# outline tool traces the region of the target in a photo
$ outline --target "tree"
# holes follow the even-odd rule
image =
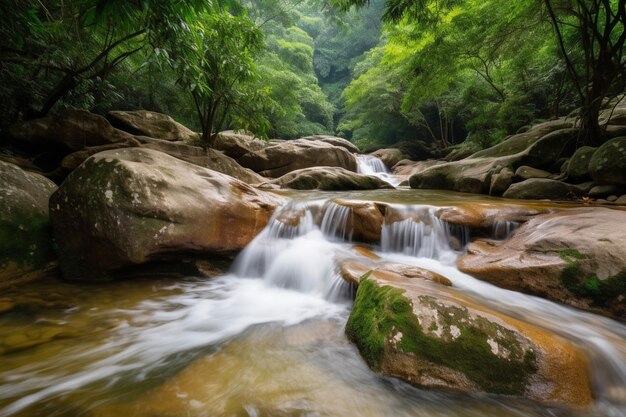
[[[188,28],[187,37],[181,37],[171,63],[178,69],[180,77],[178,82],[191,93],[202,132],[202,143],[206,146],[212,146],[215,136],[229,119],[238,118],[241,128],[249,128],[261,136],[268,130],[267,121],[257,106],[263,101],[262,92],[250,87],[256,76],[255,56],[263,49],[263,34],[246,15],[233,15],[227,11],[203,13],[196,22]]]
[[[558,44],[566,64],[567,70],[578,94],[582,108],[582,127],[585,140],[588,144],[598,144],[602,142],[603,135],[598,120],[599,114],[606,98],[612,97],[624,91],[626,71],[626,63],[623,53],[626,36],[626,0],[542,0],[545,6],[556,35]],[[573,46],[568,42],[573,36],[576,42]],[[579,51],[582,51],[582,59],[578,59]]]

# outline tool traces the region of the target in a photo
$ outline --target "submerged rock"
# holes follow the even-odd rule
[[[49,225],[48,202],[50,195],[58,188],[55,184],[41,175],[25,171],[14,165],[0,161],[0,289],[7,286],[36,279],[42,278],[50,274],[56,267],[56,257],[53,250],[51,230]]]
[[[540,296],[576,307],[622,318],[626,313],[626,247],[623,243],[626,232],[626,211],[597,207],[564,210],[536,216],[520,227],[509,240],[503,242],[477,241],[470,245],[467,254],[458,260],[457,266],[461,271],[504,288]]]
[[[135,135],[147,136],[158,139],[173,141],[192,141],[200,139],[200,134],[191,130],[185,126],[177,122],[168,115],[156,112],[141,110],[135,111],[110,111],[107,116],[113,126],[120,129]]]
[[[457,297],[443,286],[419,279],[387,280],[384,274],[374,271],[360,281],[355,302],[346,327],[346,334],[356,345],[370,367],[387,375],[395,376],[417,386],[474,393],[479,392],[520,396],[547,402],[581,406],[589,405],[593,401],[585,357],[575,346],[556,335],[493,311],[484,306],[475,305],[464,297]]]
[[[256,190],[244,183],[226,175],[188,163],[154,150],[132,148],[99,153],[91,157],[71,174],[50,200],[50,212],[64,276],[70,279],[103,279],[122,275],[131,267],[153,261],[179,259],[186,254],[202,254],[208,256],[230,255],[242,249],[262,230],[274,210],[283,201],[274,195]]]
[[[288,188],[302,190],[307,190],[316,189],[328,191],[363,190],[382,189],[390,189],[394,187],[385,181],[377,177],[358,174],[340,167],[312,167],[297,170],[290,172],[271,182],[284,188]]]
[[[349,151],[342,147],[335,146],[321,141],[313,140],[299,139],[275,143],[260,150],[247,153],[238,159],[238,163],[264,176],[276,178],[295,170],[319,166],[341,167],[356,173],[357,165],[356,157]]]

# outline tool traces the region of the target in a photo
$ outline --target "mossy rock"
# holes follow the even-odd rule
[[[586,146],[583,146],[576,151],[569,161],[566,170],[568,181],[580,182],[590,180],[591,178],[589,171],[589,165],[592,157],[598,148]]]
[[[375,370],[382,371],[388,370],[393,372],[395,356],[409,355],[415,359],[414,364],[417,368],[409,372],[416,377],[413,381],[419,385],[428,385],[429,380],[442,381],[442,375],[447,375],[448,388],[458,389],[469,386],[477,390],[498,394],[523,395],[529,384],[529,380],[537,371],[536,355],[529,340],[510,329],[486,317],[470,313],[467,308],[447,302],[443,302],[430,295],[407,298],[402,289],[380,284],[370,279],[364,279],[359,286],[352,312],[346,326],[346,335],[356,344],[367,363]]]
[[[55,259],[48,213],[48,200],[50,196],[57,188],[55,184],[41,175],[25,171],[14,165],[0,161],[0,286],[20,281],[25,275],[44,268]]]
[[[626,185],[626,135],[609,140],[597,149],[590,161],[589,166],[589,171],[594,181],[600,184],[611,184]]]

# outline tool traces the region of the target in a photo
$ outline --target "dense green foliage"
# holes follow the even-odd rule
[[[151,0],[1,0],[0,38],[0,130],[19,120],[39,117],[72,105],[102,114],[112,109],[144,109],[161,111],[204,133],[203,142],[210,146],[212,134],[227,128],[248,129],[260,136],[293,138],[311,134],[334,133],[351,139],[363,148],[417,140],[441,149],[468,140],[466,148],[487,147],[535,121],[569,114],[578,108],[589,142],[601,142],[604,136],[596,121],[601,105],[624,92],[626,0],[522,0],[508,3],[495,0],[340,0],[303,2],[299,0],[179,0],[174,2]]]

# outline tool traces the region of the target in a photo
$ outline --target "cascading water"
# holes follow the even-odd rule
[[[360,154],[362,155],[357,155],[357,173],[368,175],[375,176],[385,181],[394,186],[397,186],[401,181],[391,174],[384,163],[380,158],[370,155]]]
[[[413,206],[403,207],[397,206],[392,209],[401,212],[399,218],[404,219],[383,225],[381,236],[381,252],[395,252],[416,257],[435,259],[445,263],[453,263],[458,255],[450,246],[451,234],[447,224],[434,215],[436,208],[425,206]]]
[[[19,354],[4,356],[0,366],[0,417],[46,417],[88,414],[95,417],[133,416],[330,415],[457,417],[498,416],[579,416],[616,417],[626,415],[626,327],[617,322],[523,294],[504,290],[464,275],[453,264],[467,238],[467,230],[457,230],[436,218],[434,207],[389,205],[392,214],[382,228],[380,245],[374,248],[382,260],[420,266],[448,277],[453,283],[453,290],[482,304],[546,328],[574,341],[590,354],[599,402],[593,409],[580,411],[555,409],[510,398],[470,397],[415,389],[371,372],[342,334],[349,307],[350,286],[337,274],[336,257],[358,256],[351,243],[350,207],[328,201],[292,202],[276,212],[266,228],[238,255],[230,275],[210,280],[191,280],[161,286],[157,294],[153,283],[147,299],[123,302],[130,293],[122,288],[96,309],[87,304],[66,312],[58,319],[65,324],[92,323],[116,316],[117,324],[93,340],[63,339],[50,343],[51,350],[40,349],[25,363]],[[194,359],[206,357],[217,362],[199,374],[192,374]],[[318,323],[319,337],[302,338],[296,329],[307,328],[307,323]],[[155,384],[169,387],[150,396]],[[18,319],[13,330],[7,327],[8,335],[23,326]],[[109,290],[97,291],[97,297],[108,296]],[[172,373],[178,375],[172,385],[167,383]],[[242,361],[247,355],[256,355],[251,361]],[[172,403],[179,401],[181,409],[173,409]],[[0,332],[8,324],[0,320]]]
[[[503,240],[508,239],[513,232],[518,228],[520,224],[514,221],[506,221],[497,220],[493,223],[492,230],[492,237],[497,240]]]

